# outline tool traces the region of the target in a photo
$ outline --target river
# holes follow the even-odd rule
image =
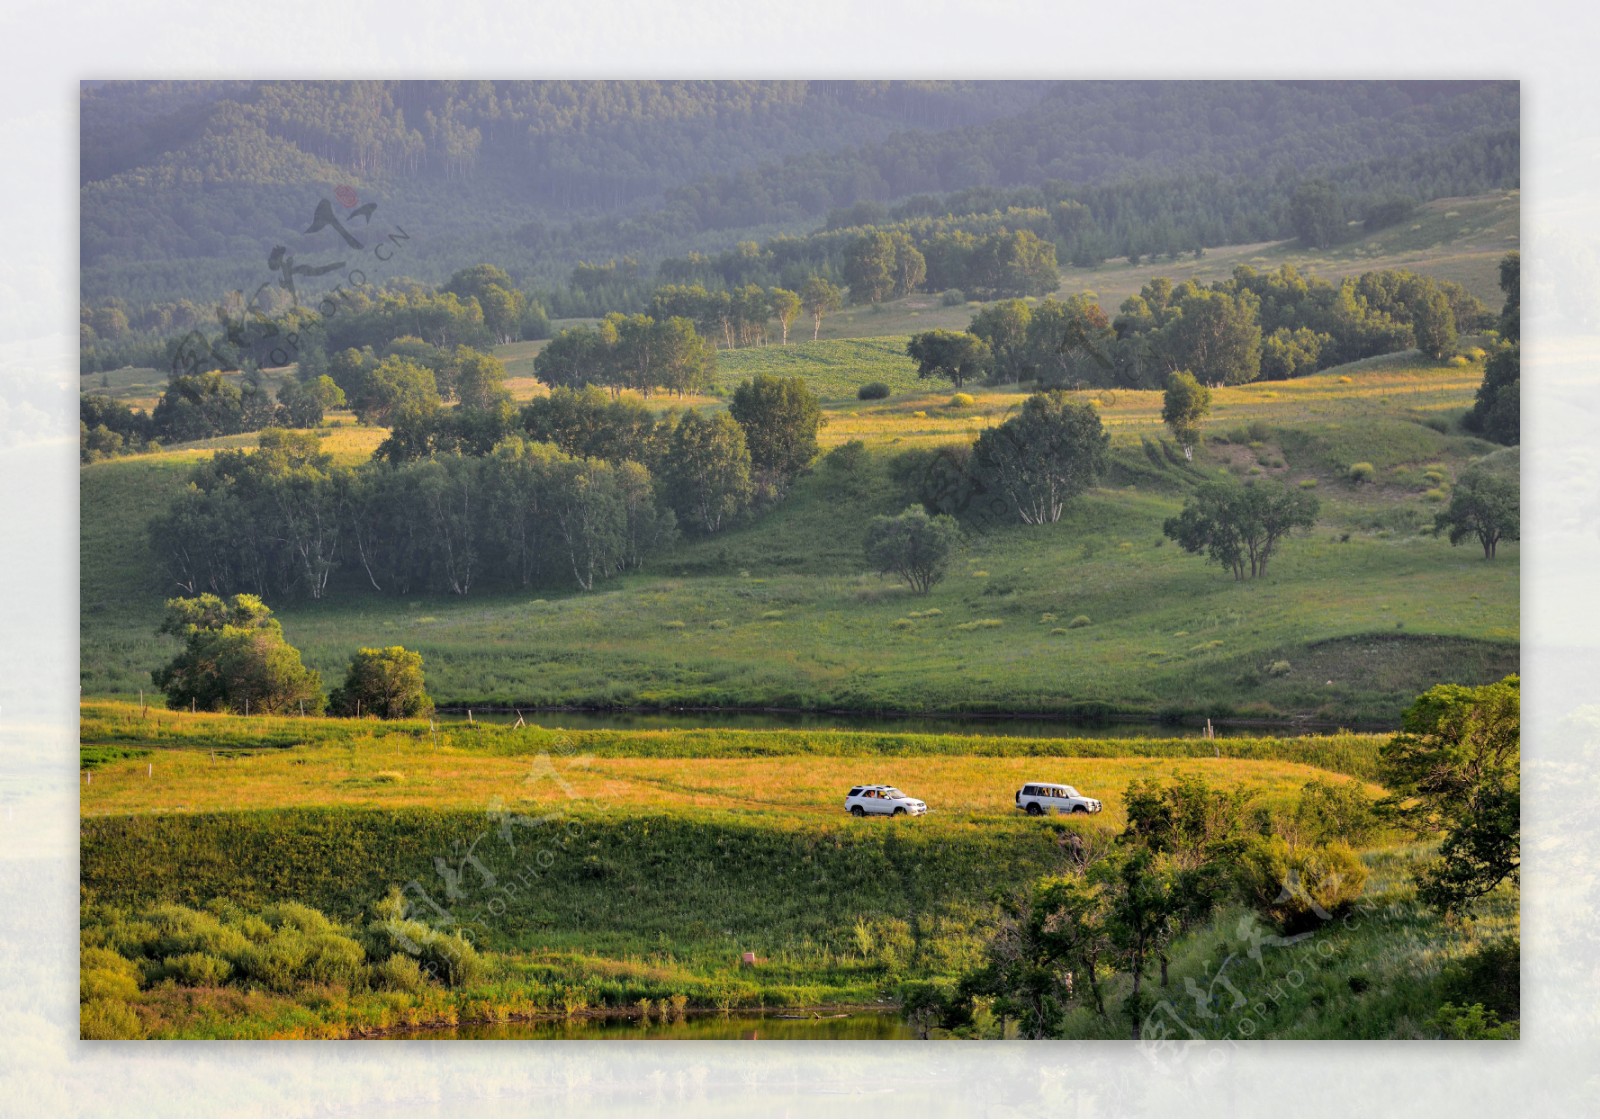
[[[880,1010],[862,1010],[846,1012],[821,1012],[816,1016],[774,1012],[695,1013],[670,1019],[629,1017],[581,1018],[503,1023],[472,1024],[384,1034],[387,1039],[432,1040],[889,1040],[914,1038],[911,1028],[898,1014]]]

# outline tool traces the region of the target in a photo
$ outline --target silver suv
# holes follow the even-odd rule
[[[909,797],[895,787],[881,785],[853,786],[846,797],[845,808],[854,816],[860,817],[870,814],[893,815],[923,815],[928,811],[924,801]]]

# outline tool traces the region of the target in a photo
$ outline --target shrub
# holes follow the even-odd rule
[[[1443,984],[1445,993],[1452,1002],[1481,1005],[1489,1011],[1506,1019],[1520,1018],[1520,942],[1516,936],[1507,936],[1485,943],[1460,960],[1449,965],[1443,970]]]
[[[1067,628],[1061,627],[1055,627],[1050,630],[1050,635],[1063,635],[1068,632]]]
[[[1449,495],[1444,489],[1435,487],[1427,490],[1422,494],[1422,500],[1429,503],[1442,503],[1448,500]]]
[[[770,610],[765,612],[761,615],[761,619],[765,621],[775,621],[782,620],[785,616],[785,612],[781,610]]]
[[[913,620],[909,618],[900,618],[891,623],[892,628],[899,630],[904,630],[912,628],[915,624]]]
[[[1314,478],[1308,478],[1300,481],[1299,488],[1308,490],[1318,487],[1318,480]]]
[[[1265,666],[1263,671],[1269,676],[1278,677],[1284,676],[1291,672],[1292,668],[1291,663],[1286,660],[1279,659],[1272,662]]]
[[[962,409],[972,407],[975,402],[975,398],[970,394],[959,392],[953,395],[948,402],[948,406],[953,409]]]
[[[191,987],[213,987],[221,985],[233,971],[231,962],[202,952],[193,952],[165,958],[162,963],[163,978],[171,978],[181,985]]]
[[[1371,463],[1365,462],[1360,462],[1349,465],[1347,476],[1351,482],[1360,484],[1371,480],[1375,473],[1375,469]]]
[[[985,618],[962,623],[956,626],[957,631],[970,631],[981,629],[997,628],[1003,626],[1003,620],[991,618]]]
[[[867,459],[866,447],[863,441],[857,439],[848,441],[830,450],[823,458],[823,465],[829,469],[849,474],[857,473],[865,464]]]
[[[1468,358],[1460,354],[1451,357],[1447,361],[1447,365],[1454,368],[1465,368],[1471,364]]]
[[[1509,1040],[1519,1038],[1518,1024],[1514,1023],[1501,1023],[1495,1013],[1476,1003],[1469,1006],[1461,1006],[1445,1003],[1430,1020],[1430,1025],[1439,1032],[1443,1038],[1453,1040]]]
[[[681,630],[685,628],[686,624],[683,620],[669,620],[662,623],[663,628],[674,630]]]
[[[82,951],[80,962],[80,1000],[85,1003],[97,1000],[124,1001],[135,998],[140,990],[137,966],[108,948],[87,948]]]
[[[80,1037],[84,1039],[105,1040],[141,1038],[143,1034],[142,1024],[136,1012],[124,1003],[109,999],[95,999],[83,1004],[80,1009]]]
[[[1367,870],[1353,849],[1345,843],[1291,848],[1281,835],[1256,840],[1244,851],[1240,871],[1258,910],[1287,934],[1303,933],[1345,910],[1363,891]]]
[[[908,612],[908,617],[914,619],[941,617],[943,613],[941,609],[936,607],[918,611]]]
[[[1338,783],[1314,779],[1303,786],[1294,814],[1294,821],[1301,840],[1313,844],[1326,844],[1340,841],[1353,845],[1361,845],[1372,839],[1378,828],[1378,820],[1373,804],[1357,782]]]
[[[725,619],[715,619],[708,624],[708,628],[712,630],[724,630],[730,627],[729,621]]]
[[[858,387],[857,396],[859,400],[875,400],[888,398],[891,394],[891,388],[886,382],[869,382]]]
[[[1088,616],[1080,614],[1072,619],[1068,624],[1068,629],[1073,629],[1085,627],[1091,625],[1091,620]]]
[[[1422,420],[1423,425],[1441,434],[1448,434],[1450,427],[1450,423],[1446,418],[1438,416],[1430,416]]]
[[[921,419],[925,419],[927,416],[926,410],[917,410],[911,414],[913,418]]]
[[[371,968],[371,982],[373,987],[386,991],[418,992],[427,986],[427,982],[415,958],[397,952]]]
[[[941,295],[941,305],[947,307],[960,306],[966,302],[965,294],[961,290],[952,288],[944,291]]]

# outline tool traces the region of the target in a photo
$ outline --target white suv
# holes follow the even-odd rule
[[[878,785],[852,787],[847,795],[845,807],[854,816],[860,817],[871,814],[894,815],[923,815],[928,810],[925,802],[909,797],[895,787]]]
[[[1029,782],[1016,792],[1016,806],[1031,815],[1040,815],[1051,812],[1094,813],[1101,811],[1103,806],[1099,800],[1083,796],[1072,786],[1038,782]]]

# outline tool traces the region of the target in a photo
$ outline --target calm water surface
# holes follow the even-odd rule
[[[563,1020],[516,1023],[475,1024],[386,1035],[390,1038],[417,1040],[880,1040],[910,1039],[914,1036],[905,1021],[892,1012],[860,1011],[843,1014],[822,1013],[823,1017],[784,1017],[779,1013],[694,1014],[675,1020],[624,1018]]]

